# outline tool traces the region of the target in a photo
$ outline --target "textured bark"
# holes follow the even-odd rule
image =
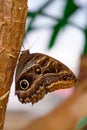
[[[87,54],[83,54],[81,57],[80,66],[80,70],[78,79],[79,81],[79,83],[85,81],[83,80],[87,80]]]
[[[77,86],[80,87],[81,86],[82,88],[79,88],[79,89],[82,89],[82,91],[86,92],[87,91],[87,54],[84,54],[81,56],[81,61],[80,61],[80,73],[79,73],[79,77],[78,76],[79,84],[81,84],[80,86]],[[81,128],[80,130],[87,130],[87,124],[85,126],[83,126],[83,128]],[[86,87],[83,87],[86,86]],[[83,88],[83,89],[82,88]],[[86,99],[87,100],[87,99]],[[85,107],[86,107],[86,106]]]
[[[25,24],[27,12],[27,0],[0,0],[0,130],[4,129],[3,128],[5,116],[5,113],[7,104],[10,91],[10,87],[12,82],[14,71],[16,64],[17,59],[19,54],[20,49],[23,39],[24,36]]]

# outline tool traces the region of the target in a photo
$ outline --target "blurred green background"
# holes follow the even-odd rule
[[[48,0],[45,2],[41,2],[44,4],[40,4],[39,8],[37,8],[37,9],[33,11],[29,10],[28,15],[29,16],[27,16],[30,21],[27,26],[26,33],[25,32],[26,36],[28,32],[29,33],[31,31],[33,31],[37,29],[41,29],[42,27],[38,25],[39,26],[34,26],[33,24],[37,19],[39,17],[43,17],[44,15],[44,19],[48,18],[54,20],[54,24],[48,24],[50,25],[46,28],[48,28],[52,30],[52,33],[48,42],[48,49],[51,49],[53,47],[58,36],[60,31],[64,29],[66,26],[71,25],[75,27],[76,28],[77,28],[83,32],[85,39],[84,47],[83,52],[85,54],[87,54],[87,21],[86,22],[84,26],[80,26],[78,22],[76,23],[70,20],[73,17],[71,16],[77,15],[78,10],[82,11],[83,9],[85,13],[85,20],[87,20],[87,10],[87,5],[83,4],[83,5],[78,4],[77,5],[78,1],[77,2],[74,0],[57,0],[57,1],[61,1],[64,2],[64,7],[62,8],[64,8],[62,13],[62,17],[57,16],[57,15],[55,16],[46,12],[45,10],[51,6],[49,5],[51,5],[56,2],[56,0]],[[85,3],[84,0],[83,1],[83,3]]]

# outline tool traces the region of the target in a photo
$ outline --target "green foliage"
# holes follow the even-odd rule
[[[73,0],[67,0],[64,12],[62,19],[58,22],[60,23],[56,22],[58,23],[54,26],[53,31],[52,37],[51,37],[48,48],[52,48],[58,35],[60,30],[67,25],[68,18],[75,12],[78,8],[75,4]]]
[[[85,39],[85,44],[83,53],[86,54],[87,54],[87,29],[86,27],[84,31]]]
[[[73,0],[67,0],[66,3],[65,9],[64,12],[64,18],[62,18],[67,20],[79,7],[75,4]]]
[[[51,3],[56,1],[54,0],[49,0],[46,2],[39,8],[35,11],[29,11],[27,17],[28,17],[30,21],[26,30],[25,36],[29,31],[37,29],[40,29],[40,27],[36,26],[38,27],[34,27],[33,24],[37,17],[38,16],[44,16],[54,20],[55,21],[55,25],[54,26],[50,24],[49,27],[51,30],[52,28],[52,34],[48,43],[48,49],[51,49],[54,45],[56,42],[55,42],[59,34],[60,30],[61,30],[69,24],[71,24],[79,29],[80,29],[84,32],[85,38],[85,43],[84,52],[82,53],[87,53],[87,28],[85,29],[82,28],[77,25],[76,25],[73,23],[69,21],[69,18],[75,13],[76,13],[77,10],[81,8],[82,7],[77,6],[74,1],[75,0],[66,0],[66,4],[65,5],[63,14],[62,18],[55,17],[51,15],[45,13],[44,10],[48,7],[49,7],[50,4],[53,4]]]
[[[82,129],[87,123],[87,117],[84,117],[84,119],[83,117],[77,125],[75,130],[85,130],[87,129]]]

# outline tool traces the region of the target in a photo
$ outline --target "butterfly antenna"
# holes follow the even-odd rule
[[[23,43],[22,47],[25,51],[25,47]]]
[[[39,39],[39,36],[33,43],[30,48],[30,49],[36,44]]]
[[[26,43],[25,41],[26,44],[27,42],[29,50],[36,44],[39,39],[39,37],[36,38],[36,39],[31,46],[31,48],[28,43],[29,43],[28,38],[26,36],[25,39]],[[24,43],[22,46],[24,49],[25,51],[25,48]]]
[[[25,39],[29,49],[30,49],[30,47],[28,43],[29,43],[27,36],[26,35]]]

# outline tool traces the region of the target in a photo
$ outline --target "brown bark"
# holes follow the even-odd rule
[[[10,91],[10,87],[12,82],[14,71],[16,64],[17,59],[19,54],[20,48],[23,40],[24,34],[25,24],[27,12],[27,0],[0,0],[0,130],[4,129],[3,128],[5,116],[5,113],[7,104]]]

